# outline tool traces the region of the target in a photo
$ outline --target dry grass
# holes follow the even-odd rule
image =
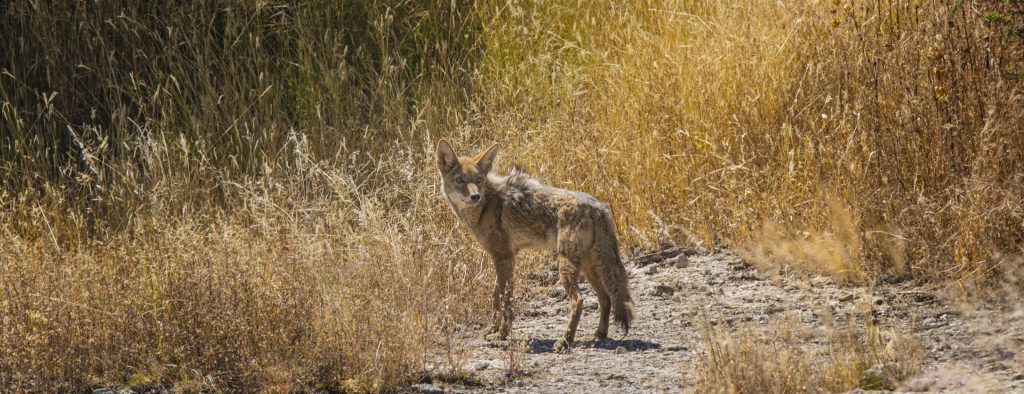
[[[484,61],[485,80],[515,88],[498,89],[485,108],[509,108],[480,134],[500,130],[498,140],[511,144],[516,156],[540,173],[613,202],[621,226],[645,232],[657,227],[654,217],[671,224],[672,237],[694,237],[706,243],[745,246],[762,235],[766,226],[784,229],[786,239],[799,239],[801,232],[845,239],[851,255],[829,258],[847,260],[857,272],[845,269],[839,274],[863,281],[892,276],[937,279],[984,279],[996,271],[993,253],[1018,253],[1024,235],[1021,178],[1022,110],[1019,39],[977,17],[978,7],[991,8],[994,3],[970,2],[954,10],[935,2],[898,1],[845,3],[801,2],[653,2],[612,11],[599,7],[512,7],[507,13],[530,28],[500,30],[499,61]],[[522,65],[488,70],[486,65]],[[834,212],[846,212],[839,222]]]
[[[6,355],[0,359],[5,388],[57,390],[120,384],[171,386],[188,391],[262,388],[287,391],[312,388],[377,391],[419,378],[423,353],[434,348],[439,333],[448,331],[479,303],[488,282],[482,259],[446,221],[422,223],[423,216],[444,217],[447,213],[430,188],[415,189],[407,194],[365,196],[347,174],[320,171],[309,167],[304,178],[291,178],[298,183],[325,182],[322,198],[292,194],[301,186],[258,182],[234,185],[246,191],[237,208],[203,224],[189,219],[141,221],[123,233],[75,244],[63,240],[69,237],[59,232],[37,239],[25,238],[6,224],[2,233],[4,301],[0,306],[4,322],[0,340]],[[386,199],[405,199],[412,212],[402,214],[379,207],[395,203]],[[38,211],[38,225],[46,230],[59,219]]]
[[[1024,153],[1020,3],[987,1],[773,2],[670,0],[610,4],[591,2],[245,2],[222,0],[164,5],[14,1],[0,7],[0,247],[0,386],[21,390],[67,390],[103,385],[132,384],[239,390],[325,388],[374,391],[398,386],[417,378],[423,353],[435,348],[459,324],[478,319],[491,280],[488,265],[439,199],[429,155],[441,135],[465,147],[501,141],[500,168],[517,162],[556,185],[585,190],[611,203],[627,244],[649,246],[667,237],[747,248],[765,266],[792,264],[861,282],[895,277],[987,283],[1019,254],[1024,234]]]
[[[758,392],[786,393],[827,392],[847,392],[854,389],[877,390],[893,390],[899,381],[916,373],[923,357],[923,351],[914,339],[883,328],[872,321],[869,305],[864,324],[858,326],[853,320],[842,326],[830,324],[823,330],[806,326],[791,316],[768,327],[746,327],[731,335],[705,322],[702,332],[707,349],[697,361],[699,374],[696,385],[697,392],[735,393]]]

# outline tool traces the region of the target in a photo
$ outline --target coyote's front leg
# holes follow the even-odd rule
[[[513,256],[494,256],[496,276],[496,282],[492,300],[493,314],[493,322],[486,335],[486,339],[491,340],[505,340],[510,332],[513,318],[511,303],[513,288],[512,278],[513,272]]]
[[[492,295],[491,321],[484,332],[484,338],[490,339],[493,335],[497,333],[501,324],[499,309],[500,311],[500,304],[499,287],[496,282]]]
[[[568,348],[573,344],[578,324],[581,317],[583,302],[579,290],[578,275],[579,277],[579,262],[567,259],[563,259],[559,267],[560,279],[567,294],[570,306],[569,309],[569,317],[563,337],[557,341],[554,347],[554,351],[568,351]]]

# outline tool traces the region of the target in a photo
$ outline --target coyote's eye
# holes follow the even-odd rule
[[[456,180],[456,183],[459,184],[463,184],[464,182],[463,178],[462,177],[458,177]]]

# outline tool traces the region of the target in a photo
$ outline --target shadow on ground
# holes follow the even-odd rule
[[[662,346],[658,343],[634,339],[622,340],[610,340],[597,341],[592,340],[586,341],[579,341],[572,348],[592,348],[608,350],[615,350],[622,348],[628,351],[639,351],[655,349],[660,349]],[[550,353],[554,352],[554,345],[556,341],[552,339],[546,339],[542,340],[533,340],[530,344],[528,353],[533,354]]]

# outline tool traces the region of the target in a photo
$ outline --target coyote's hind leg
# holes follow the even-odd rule
[[[595,341],[602,341],[607,339],[608,330],[611,307],[611,299],[603,287],[599,286],[593,286],[598,298],[599,304],[599,324],[594,336]]]

